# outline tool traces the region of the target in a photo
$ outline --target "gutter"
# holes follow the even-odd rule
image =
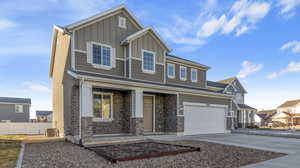
[[[231,99],[234,96],[219,93],[215,93],[197,90],[184,88],[178,88],[166,86],[160,85],[162,86],[157,86],[153,84],[149,84],[145,83],[142,84],[137,82],[131,81],[124,81],[115,79],[111,79],[100,77],[92,77],[84,75],[79,75],[74,72],[70,71],[67,73],[77,79],[82,79],[96,81],[111,83],[127,85],[130,85],[134,87],[147,87],[155,89],[159,89],[172,91],[179,92],[188,92],[196,94],[201,94],[201,96],[215,96],[221,98]]]

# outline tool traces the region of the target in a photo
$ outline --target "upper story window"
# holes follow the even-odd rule
[[[104,44],[92,43],[92,60],[93,64],[98,65],[109,67],[111,67],[112,59],[112,50],[111,46],[105,45]]]
[[[95,119],[99,119],[99,121],[111,121],[113,118],[113,95],[110,93],[104,93],[94,92],[93,95],[93,112]]]
[[[18,113],[23,113],[23,105],[15,105],[15,112]]]
[[[126,18],[124,17],[119,16],[118,22],[118,26],[121,28],[125,28],[126,30]]]
[[[175,64],[168,63],[167,66],[167,70],[168,78],[170,78],[174,79],[175,77]]]
[[[146,73],[155,73],[155,52],[148,51],[146,50],[142,50],[142,59],[143,63],[142,67],[142,71]]]
[[[197,69],[192,68],[191,71],[191,81],[193,82],[197,82],[198,81],[197,77],[198,77],[197,73]]]
[[[180,66],[180,80],[186,81],[187,79],[187,68],[183,66]]]

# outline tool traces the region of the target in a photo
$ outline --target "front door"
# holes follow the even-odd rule
[[[144,132],[153,132],[153,101],[154,103],[153,98],[153,96],[144,96],[144,98],[143,103],[144,101],[143,110],[144,128]]]

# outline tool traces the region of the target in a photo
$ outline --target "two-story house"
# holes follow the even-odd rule
[[[229,107],[229,111],[227,120],[228,127],[232,126],[232,128],[245,128],[249,126],[253,126],[255,122],[254,117],[257,110],[256,109],[245,104],[245,95],[247,92],[244,88],[240,81],[235,77],[231,77],[233,78],[230,78],[215,82],[211,81],[207,81],[207,84],[208,88],[215,91],[233,96]]]
[[[279,106],[277,108],[277,113],[273,116],[272,117],[272,121],[279,121],[286,124],[295,125],[300,125],[300,100],[291,100],[285,102]]]
[[[39,122],[52,122],[52,111],[38,110],[36,112],[36,121]]]
[[[53,30],[52,53],[51,57],[50,74],[53,86],[53,121],[55,128],[59,129],[60,135],[65,137],[76,143],[89,141],[96,135],[145,135],[159,133],[185,135],[207,133],[224,133],[228,131],[226,119],[232,96],[230,95],[207,89],[206,73],[211,68],[202,64],[171,55],[171,49],[153,27],[144,27],[124,5],[118,7],[66,26],[54,26]]]
[[[29,122],[30,114],[31,99],[26,98],[22,98],[4,97],[0,97],[0,122]]]

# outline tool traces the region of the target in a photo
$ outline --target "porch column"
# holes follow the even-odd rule
[[[83,143],[89,141],[93,134],[93,121],[92,123],[93,115],[93,102],[92,85],[86,82],[81,84],[80,93],[80,106],[81,124],[81,138]]]
[[[130,132],[135,135],[142,135],[143,133],[143,90],[141,89],[136,89],[131,91],[131,119],[130,128]]]

